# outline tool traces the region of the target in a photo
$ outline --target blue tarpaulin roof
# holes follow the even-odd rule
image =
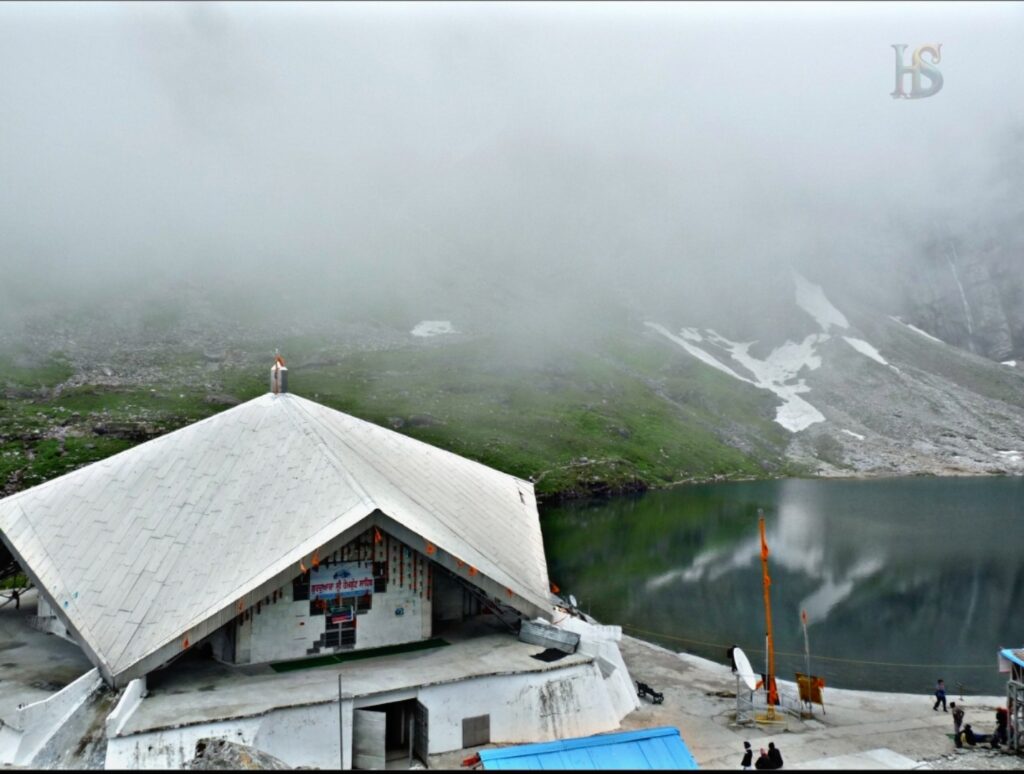
[[[1001,655],[1006,659],[1024,668],[1024,648],[1020,649],[1005,649],[1001,650]]]
[[[589,770],[612,769],[698,769],[696,762],[680,736],[678,729],[671,727],[660,727],[641,731],[604,734],[581,738],[495,749],[481,750],[479,756],[485,769],[535,770],[540,769],[584,769]]]

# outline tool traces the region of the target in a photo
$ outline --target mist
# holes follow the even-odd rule
[[[310,325],[340,319],[474,319],[528,336],[532,346],[592,327],[619,308],[670,311],[677,319],[729,309],[759,310],[788,287],[790,268],[883,306],[898,302],[899,277],[912,277],[920,251],[935,234],[1021,242],[1012,229],[1022,210],[1024,101],[1015,77],[1024,6],[1006,3],[700,4],[312,4],[12,3],[0,5],[0,298],[8,327],[24,315],[83,305],[114,306],[126,298],[185,300],[198,295],[243,320],[259,315],[300,316]],[[941,42],[943,89],[928,99],[894,100],[894,42],[915,46]]]

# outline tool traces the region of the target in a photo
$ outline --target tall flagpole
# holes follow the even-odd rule
[[[763,509],[758,509],[761,546],[761,555],[763,575],[763,587],[765,608],[767,652],[766,690],[768,699],[768,717],[774,720],[774,707],[778,700],[774,672],[774,653],[770,598],[770,588],[771,582],[768,570],[768,559],[769,553],[765,533],[765,519]]]
[[[801,610],[801,618],[803,630],[805,649],[805,667],[808,680],[810,680],[810,662],[809,641],[807,627],[808,620],[806,610]]]

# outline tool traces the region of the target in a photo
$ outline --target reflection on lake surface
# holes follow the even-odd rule
[[[794,480],[698,485],[585,504],[571,504],[545,509],[542,520],[551,578],[600,621],[622,625],[626,633],[726,663],[725,647],[737,643],[747,651],[756,670],[764,669],[764,620],[757,507],[765,509],[778,677],[792,680],[794,671],[805,671],[800,609],[808,611],[812,671],[838,687],[930,693],[937,677],[944,677],[952,699],[964,692],[1003,694],[1006,680],[996,672],[997,648],[1024,645],[1024,479],[923,479],[861,481]]]

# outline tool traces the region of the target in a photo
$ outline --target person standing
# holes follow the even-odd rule
[[[768,756],[772,769],[779,769],[783,767],[783,760],[780,751],[775,746],[773,742],[769,742]]]
[[[744,753],[741,762],[741,766],[743,770],[750,770],[752,761],[752,750],[749,741],[744,741]]]
[[[961,731],[964,715],[964,710],[960,707],[957,706],[955,702],[951,702],[949,706],[952,710],[952,716],[954,728],[954,742],[957,748],[962,747]]]
[[[1008,732],[1008,710],[1005,708],[997,708],[996,713],[996,729],[993,735],[993,746],[1000,744],[1007,745],[1009,741]]]
[[[941,703],[944,712],[948,712],[946,701],[946,693],[943,679],[939,678],[937,681],[935,693],[936,700],[933,706],[933,710],[936,711]]]

